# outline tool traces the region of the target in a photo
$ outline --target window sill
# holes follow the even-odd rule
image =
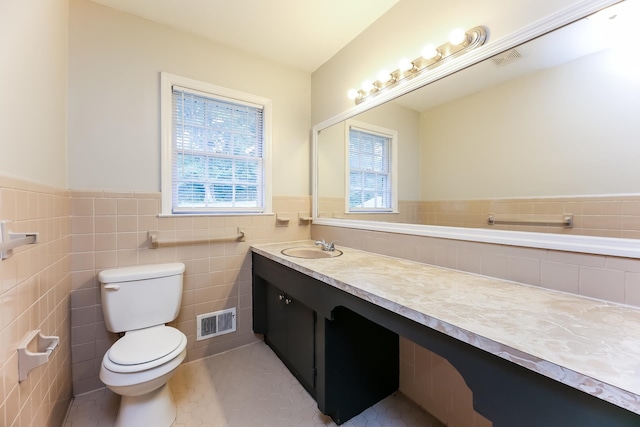
[[[363,215],[372,214],[379,215],[383,214],[390,215],[396,215],[401,213],[398,211],[364,211],[360,212],[356,211],[352,211],[350,212],[345,212],[345,215]]]
[[[249,216],[274,216],[276,213],[268,212],[242,212],[228,213],[181,213],[173,214],[175,213],[167,214],[158,214],[157,217],[160,218],[165,218],[188,217],[216,217]]]

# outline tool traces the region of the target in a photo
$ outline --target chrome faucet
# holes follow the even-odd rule
[[[335,251],[335,243],[338,241],[332,241],[329,243],[325,242],[324,238],[323,240],[319,241],[315,241],[314,245],[320,245],[322,250],[325,251]]]

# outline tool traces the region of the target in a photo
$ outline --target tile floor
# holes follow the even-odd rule
[[[181,365],[170,382],[178,411],[173,427],[273,427],[296,426],[332,427],[336,425],[331,419],[320,413],[314,401],[266,344],[258,342],[225,353]],[[427,413],[398,393],[385,399],[342,425],[346,427],[377,427],[386,426],[401,427],[445,427]],[[72,403],[63,427],[109,427],[113,426],[120,398],[108,390],[104,389],[76,397]]]

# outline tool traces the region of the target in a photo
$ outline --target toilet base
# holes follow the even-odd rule
[[[176,417],[177,411],[171,392],[167,383],[152,392],[137,396],[122,396],[116,422],[115,427],[147,426],[162,427],[170,427]]]

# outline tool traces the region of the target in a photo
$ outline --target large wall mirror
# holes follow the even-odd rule
[[[412,233],[499,236],[507,240],[530,233],[537,233],[542,240],[559,241],[557,236],[569,236],[576,245],[600,240],[603,245],[634,248],[640,235],[640,58],[634,47],[634,28],[640,21],[638,2],[627,0],[522,43],[499,52],[475,64],[355,115],[325,122],[315,128],[315,162],[314,207],[316,223]],[[347,145],[349,140],[349,129],[363,124],[397,131],[397,208],[388,212],[369,213],[350,209]],[[367,197],[374,203],[376,192],[372,191]],[[634,256],[633,250],[618,254]]]

